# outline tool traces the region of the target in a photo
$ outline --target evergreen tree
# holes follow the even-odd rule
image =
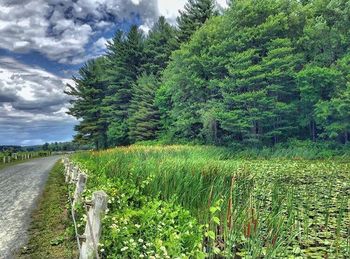
[[[106,147],[106,134],[108,123],[102,115],[102,107],[101,105],[102,101],[105,97],[107,86],[107,82],[104,74],[106,67],[106,61],[105,57],[103,57],[87,62],[79,71],[79,77],[73,77],[76,86],[68,85],[68,89],[65,93],[75,98],[71,101],[72,105],[69,109],[68,115],[69,114],[79,119],[79,123],[75,128],[77,135],[75,136],[75,140],[80,143],[93,143],[97,149],[104,148]]]
[[[156,24],[154,25],[145,41],[145,46],[144,50],[145,60],[143,68],[147,74],[151,74],[155,75],[159,78],[161,74],[166,67],[168,63],[171,53],[178,48],[178,44],[175,37],[175,29],[169,24],[168,24],[163,16],[161,16]]]
[[[133,94],[129,109],[130,116],[128,120],[129,126],[129,137],[133,142],[137,141],[155,139],[155,138],[159,129],[159,112],[155,103],[155,93],[159,83],[154,75],[149,75],[143,74],[137,81],[135,85]]]
[[[126,36],[121,32],[117,32],[117,33],[113,40],[108,46],[108,52],[107,57],[109,61],[109,66],[106,72],[108,76],[109,85],[108,88],[108,94],[104,101],[104,114],[109,124],[108,132],[108,139],[109,145],[124,145],[129,143],[128,134],[128,112],[133,90],[132,88],[138,77],[141,73],[144,60],[143,53],[143,36],[141,32],[139,32],[136,26],[132,26],[129,32]]]
[[[185,4],[184,11],[179,11],[180,15],[177,19],[178,27],[179,28],[177,38],[180,43],[187,42],[195,31],[199,29],[205,22],[215,14],[215,2],[212,0],[187,0],[189,1]]]

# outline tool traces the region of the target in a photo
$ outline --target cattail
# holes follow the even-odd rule
[[[233,175],[231,178],[230,195],[228,203],[227,214],[227,221],[228,229],[231,230],[232,228],[232,210],[233,204],[232,197],[234,182],[235,179]]]

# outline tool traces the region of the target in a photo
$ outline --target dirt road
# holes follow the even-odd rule
[[[55,163],[60,157],[58,156],[51,156],[53,157],[48,157],[36,159],[23,163],[8,167],[4,169],[0,170],[0,258],[12,258],[12,252],[24,245],[27,237],[27,228],[30,221],[30,215],[36,203],[38,196],[41,194],[49,173]]]

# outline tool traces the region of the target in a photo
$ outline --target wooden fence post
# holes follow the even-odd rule
[[[80,173],[78,176],[78,180],[77,180],[75,192],[73,198],[73,208],[74,208],[76,203],[79,202],[80,202],[81,194],[83,193],[86,183],[87,179],[87,175],[83,173]]]
[[[89,210],[87,216],[87,223],[85,229],[84,235],[86,239],[82,244],[80,254],[80,259],[92,259],[98,257],[98,245],[101,232],[101,219],[105,213],[107,208],[107,201],[108,195],[103,191],[97,191],[93,193],[92,205]]]
[[[10,156],[6,157],[8,158],[8,163],[12,162],[11,161],[11,157]]]
[[[77,181],[78,172],[79,168],[78,167],[73,165],[72,168],[70,183],[75,183],[76,179]]]
[[[6,162],[6,157],[4,155],[3,160],[4,165]]]
[[[70,180],[71,166],[70,162],[68,161],[65,172],[65,182],[68,183],[69,183]]]

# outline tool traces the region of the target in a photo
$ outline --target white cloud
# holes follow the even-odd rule
[[[27,139],[40,139],[43,141],[55,140],[55,137],[63,140],[70,139],[73,133],[72,131],[73,125],[77,123],[74,118],[66,114],[69,100],[68,96],[63,93],[66,83],[73,84],[72,80],[59,77],[37,67],[30,67],[11,58],[0,57],[0,122],[0,144],[14,144],[18,143],[27,144]],[[32,141],[32,144],[37,143]]]
[[[0,48],[18,52],[25,52],[36,51],[41,53],[50,59],[61,63],[72,64],[79,64],[87,59],[85,53],[88,52],[93,56],[99,53],[90,53],[96,49],[87,50],[90,43],[96,34],[103,34],[103,30],[107,29],[111,29],[113,25],[124,20],[133,20],[138,15],[147,25],[152,20],[158,16],[156,0],[44,0],[8,1],[2,0],[0,4]]]

